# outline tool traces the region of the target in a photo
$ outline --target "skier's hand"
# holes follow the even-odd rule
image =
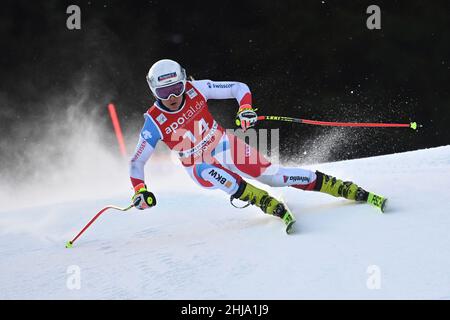
[[[236,125],[239,126],[245,131],[249,128],[255,126],[255,125],[257,121],[257,115],[255,111],[257,111],[257,109],[253,109],[251,105],[247,104],[240,107],[236,117]]]
[[[132,198],[132,202],[133,202],[135,208],[142,210],[150,208],[156,205],[156,199],[153,193],[148,191],[145,185],[141,184],[137,186],[136,185],[135,190],[136,192]]]

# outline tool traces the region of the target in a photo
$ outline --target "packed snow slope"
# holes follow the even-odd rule
[[[384,215],[367,204],[357,204],[322,194],[292,189],[269,189],[274,194],[283,196],[297,216],[296,234],[286,235],[281,220],[262,214],[256,206],[240,210],[229,206],[229,199],[219,191],[205,191],[196,186],[179,166],[170,161],[154,161],[147,166],[151,186],[157,197],[158,206],[148,211],[131,210],[125,213],[114,211],[106,211],[69,250],[63,246],[106,204],[129,205],[130,190],[102,199],[103,192],[98,192],[95,199],[78,198],[39,205],[10,208],[0,212],[0,299],[7,299],[264,299],[450,299],[450,146],[436,148],[370,158],[308,166],[356,182],[367,189],[389,197],[388,209]],[[70,289],[74,274],[71,265],[79,269],[80,289]]]

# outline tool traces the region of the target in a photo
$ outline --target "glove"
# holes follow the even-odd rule
[[[145,184],[144,185],[143,183],[136,186],[135,189],[136,192],[132,198],[132,204],[133,202],[135,208],[142,210],[150,208],[156,205],[156,199],[153,193],[148,191]]]
[[[240,107],[236,117],[236,125],[239,126],[245,131],[249,128],[255,126],[255,125],[257,121],[257,115],[255,111],[257,111],[257,109],[253,109],[251,105],[247,104],[244,105]]]

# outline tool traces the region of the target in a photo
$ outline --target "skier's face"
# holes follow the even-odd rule
[[[172,95],[167,99],[165,100],[161,100],[162,104],[167,108],[172,111],[174,111],[178,110],[181,105],[183,99],[183,95],[178,96],[180,97],[174,97],[176,96]]]

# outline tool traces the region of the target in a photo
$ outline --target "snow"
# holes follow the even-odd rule
[[[147,166],[152,188],[157,197],[158,206],[143,212],[133,209],[127,212],[107,211],[79,238],[71,250],[63,246],[103,207],[109,204],[128,206],[131,192],[123,186],[115,194],[99,193],[104,196],[96,199],[75,196],[53,198],[42,204],[4,207],[0,213],[0,299],[302,299],[450,299],[450,203],[448,196],[450,189],[450,146],[369,158],[307,166],[346,179],[351,179],[365,188],[388,197],[388,208],[385,214],[366,204],[357,204],[322,194],[291,189],[266,189],[286,200],[297,217],[296,234],[286,235],[281,220],[263,214],[255,207],[238,210],[230,206],[228,197],[219,191],[204,191],[194,184],[182,169],[172,161],[155,160]],[[80,271],[80,289],[73,289],[68,283],[73,275],[73,266]],[[371,270],[378,270],[378,287],[367,286],[374,275]],[[125,179],[115,177],[115,182],[126,184]],[[121,170],[113,167],[112,176]],[[45,195],[45,185],[39,191]]]

